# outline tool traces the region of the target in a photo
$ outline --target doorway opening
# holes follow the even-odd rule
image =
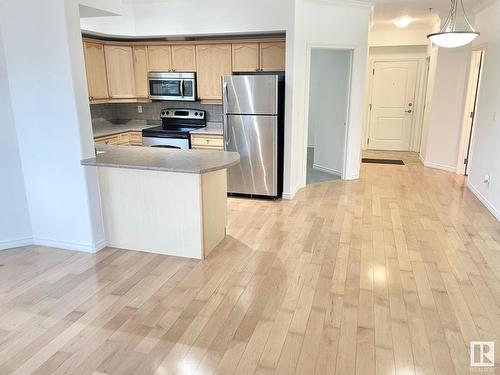
[[[484,55],[484,50],[476,50],[472,52],[470,64],[469,75],[466,100],[465,105],[464,118],[460,146],[457,164],[457,174],[462,174],[467,176],[469,172],[469,166],[470,162],[472,141],[474,132],[474,124],[476,116],[476,111],[478,99]]]
[[[352,65],[352,50],[321,47],[311,49],[310,59],[308,117],[307,154],[306,184],[310,184],[325,181],[338,180],[342,178],[344,171],[349,102]]]

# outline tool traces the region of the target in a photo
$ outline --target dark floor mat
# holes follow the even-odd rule
[[[362,161],[364,163],[386,164],[403,165],[405,165],[403,161],[402,160],[386,159],[379,159],[367,158],[363,158]]]

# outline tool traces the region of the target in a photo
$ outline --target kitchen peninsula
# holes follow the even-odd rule
[[[157,148],[97,145],[97,153],[95,157],[82,160],[81,164],[88,167],[98,167],[102,209],[107,242],[107,246],[190,258],[203,259],[224,239],[227,219],[227,191],[226,168],[239,163],[239,154],[232,152],[217,152],[202,150],[170,150]]]

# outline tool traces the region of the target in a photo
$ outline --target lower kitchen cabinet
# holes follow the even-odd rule
[[[213,150],[224,151],[224,140],[222,135],[205,135],[191,134],[191,149],[200,149]]]
[[[142,146],[142,133],[139,131],[132,131],[130,132],[126,132],[114,135],[95,138],[94,141],[97,144],[122,145]]]

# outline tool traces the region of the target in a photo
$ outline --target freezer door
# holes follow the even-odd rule
[[[239,75],[235,76],[223,76],[223,109],[225,114],[273,115],[277,114],[278,108],[278,75]]]
[[[225,117],[225,147],[226,151],[234,151],[240,153],[240,163],[228,169],[228,192],[233,193],[247,194],[269,196],[277,196],[277,116],[247,116],[229,115]]]

